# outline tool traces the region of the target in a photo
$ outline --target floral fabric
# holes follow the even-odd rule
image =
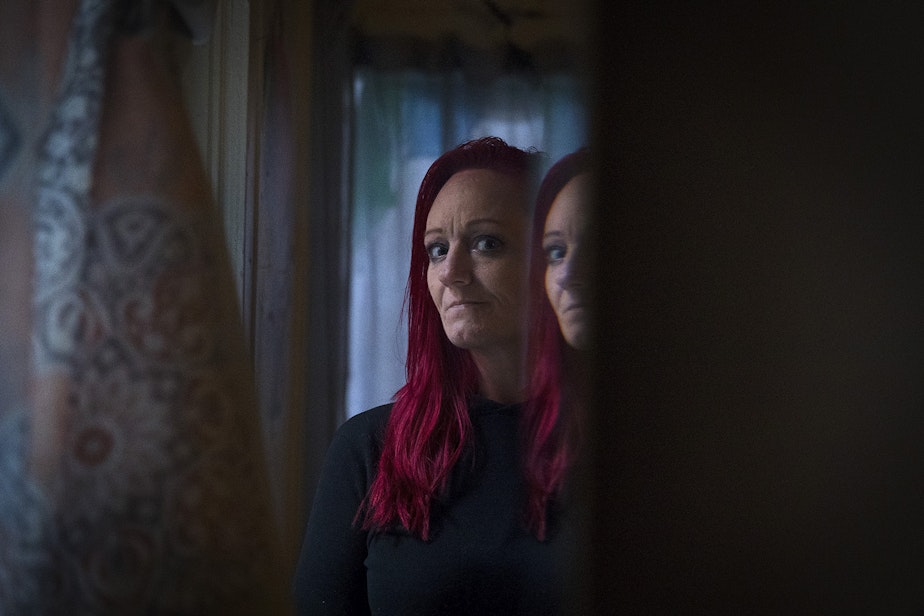
[[[118,1],[82,0],[67,25],[67,44],[52,88],[36,85],[8,59],[35,60],[25,47],[6,51],[0,69],[0,213],[3,217],[0,258],[26,266],[0,269],[0,442],[0,614],[240,614],[279,613],[283,594],[258,415],[229,268],[220,235],[221,223],[159,39],[149,30],[129,36],[118,30]],[[58,30],[43,21],[56,13],[41,10],[42,3],[12,2],[0,17],[47,35]]]

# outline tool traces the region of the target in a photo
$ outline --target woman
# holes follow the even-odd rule
[[[527,384],[527,341],[529,312],[540,296],[529,282],[531,178],[538,155],[509,146],[498,138],[485,138],[461,145],[435,160],[421,184],[416,207],[408,291],[409,335],[406,382],[393,403],[359,414],[340,427],[329,450],[309,521],[295,581],[299,611],[306,614],[553,614],[559,610],[562,577],[559,545],[565,541],[551,507],[561,488],[560,456],[552,435],[558,408],[525,403]]]
[[[590,309],[593,302],[588,255],[588,235],[590,219],[589,203],[591,175],[589,150],[583,148],[564,157],[550,168],[542,182],[537,200],[535,221],[541,233],[540,244],[546,260],[545,286],[549,301],[555,313],[564,339],[574,349],[586,351],[590,345],[592,313]]]
[[[589,203],[591,164],[589,150],[583,148],[562,158],[549,169],[540,185],[533,222],[532,271],[545,273],[544,294],[532,308],[530,342],[535,351],[530,385],[531,401],[537,407],[530,416],[537,418],[555,418],[555,424],[548,423],[546,431],[532,431],[545,436],[544,448],[549,452],[547,469],[555,472],[557,485],[561,486],[576,464],[582,441],[582,422],[588,389],[585,357],[591,342],[592,309],[593,301],[588,259]],[[536,288],[544,285],[539,281],[535,281]]]

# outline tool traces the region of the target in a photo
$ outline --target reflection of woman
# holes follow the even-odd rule
[[[588,389],[586,384],[585,357],[590,344],[592,308],[587,252],[590,163],[588,150],[584,148],[562,158],[548,170],[539,188],[533,224],[532,270],[545,273],[545,293],[532,305],[530,341],[536,352],[530,383],[531,400],[546,411],[535,411],[534,417],[556,417],[556,423],[545,433],[549,450],[555,452],[552,466],[561,485],[576,462],[581,445],[581,426]],[[541,287],[542,283],[534,277],[534,287]]]
[[[563,539],[551,508],[561,484],[560,455],[550,434],[558,407],[525,403],[530,239],[530,177],[536,156],[513,147],[494,137],[463,144],[436,160],[422,181],[416,208],[408,289],[409,336],[406,383],[393,403],[364,412],[343,424],[331,444],[311,513],[296,577],[296,595],[301,613],[466,614],[538,614],[558,612],[562,565],[557,553]]]
[[[544,227],[540,241],[547,263],[545,283],[549,301],[557,317],[563,337],[572,348],[586,351],[590,343],[591,313],[591,279],[588,269],[588,252],[587,237],[589,226],[590,163],[588,149],[581,149],[564,157],[549,169],[540,187],[535,219],[539,229]]]

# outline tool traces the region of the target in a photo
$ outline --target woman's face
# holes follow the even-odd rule
[[[445,334],[455,346],[473,351],[519,350],[525,341],[526,335],[529,223],[526,185],[522,181],[489,169],[468,169],[454,174],[440,190],[428,215],[423,241],[429,256],[427,279],[430,294],[440,315]]]
[[[586,173],[574,177],[566,184],[553,201],[546,220],[543,238],[543,248],[547,261],[545,283],[549,300],[557,316],[563,336],[570,346],[579,349],[587,349],[590,335],[590,317],[589,310],[590,280],[587,249],[589,177]]]

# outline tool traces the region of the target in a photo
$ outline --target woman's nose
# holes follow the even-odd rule
[[[444,285],[449,286],[460,284],[468,284],[471,280],[471,256],[468,250],[459,246],[450,246],[446,256],[443,261],[439,276],[440,280]]]
[[[589,264],[586,251],[579,246],[572,246],[569,251],[561,270],[560,285],[564,288],[575,287],[584,285],[587,280]]]

